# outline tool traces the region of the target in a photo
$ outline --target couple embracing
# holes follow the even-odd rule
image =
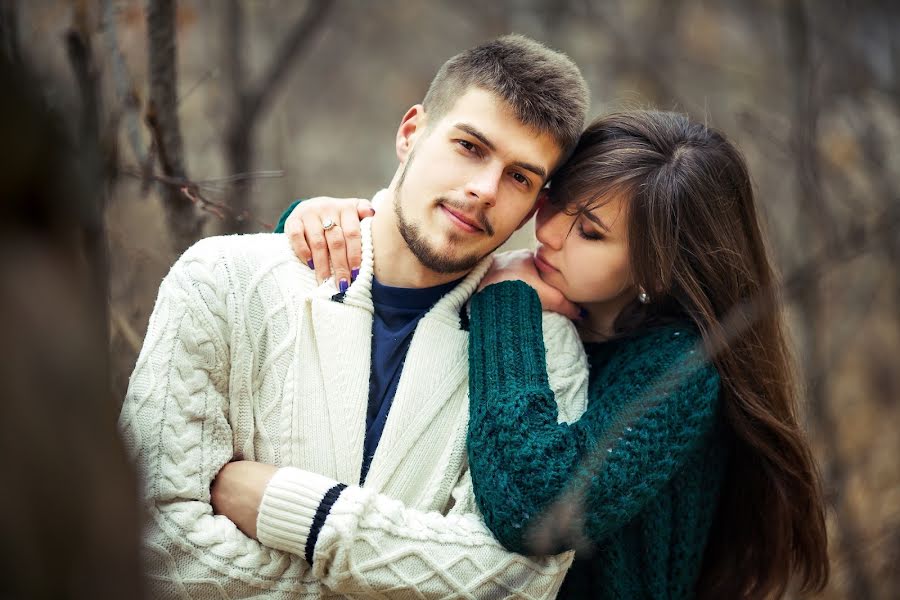
[[[289,233],[209,238],[188,249],[163,281],[119,423],[141,471],[149,521],[144,542],[153,597],[206,598],[408,597],[414,598],[761,598],[782,595],[793,577],[812,590],[827,579],[824,507],[816,469],[796,414],[797,401],[771,267],[762,238],[747,168],[736,148],[717,131],[675,113],[636,111],[603,116],[584,128],[588,92],[578,69],[567,57],[521,36],[506,36],[456,55],[441,67],[422,102],[407,111],[395,136],[399,166],[389,186],[369,202],[317,198],[289,208],[278,225]],[[537,249],[494,255],[494,250],[534,217]],[[756,315],[740,311],[750,303],[767,307]]]

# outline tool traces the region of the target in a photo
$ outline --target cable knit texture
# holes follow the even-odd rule
[[[559,500],[579,489],[583,491],[582,533],[593,543],[593,553],[577,557],[559,597],[602,599],[661,598],[692,598],[725,469],[726,452],[717,415],[719,380],[716,369],[703,360],[699,337],[690,325],[661,327],[630,338],[586,346],[591,367],[587,411],[575,424],[561,423],[545,369],[538,294],[522,282],[505,282],[486,287],[471,302],[469,459],[476,499],[490,529],[507,548],[522,552],[543,515]],[[572,548],[572,537],[563,544]]]
[[[321,528],[314,547],[312,568],[303,558],[310,529],[322,497],[338,483],[359,482],[368,392],[372,318],[371,286],[373,267],[371,220],[362,222],[363,260],[359,277],[338,302],[331,280],[317,286],[314,274],[295,257],[284,235],[265,234],[204,239],[185,252],[163,281],[120,417],[120,428],[142,474],[143,494],[150,517],[144,539],[151,596],[155,598],[210,598],[431,597],[553,598],[572,559],[571,553],[536,559],[506,551],[492,536],[475,508],[465,451],[468,408],[468,333],[460,329],[460,312],[489,265],[486,260],[429,311],[414,335],[391,412],[364,488],[352,484],[341,492]],[[209,485],[222,466],[237,457],[282,466],[265,491],[258,521],[259,542],[246,537],[225,517],[212,514]],[[587,368],[565,362],[580,351],[575,330],[565,320],[546,315],[547,349],[564,361],[551,360],[551,382],[561,402],[560,411],[578,415],[586,405]]]

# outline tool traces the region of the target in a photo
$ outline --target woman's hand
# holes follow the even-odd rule
[[[559,313],[573,320],[578,320],[581,315],[581,309],[575,304],[570,301],[558,290],[543,281],[534,263],[533,252],[529,250],[517,250],[496,254],[493,259],[493,263],[485,277],[480,282],[479,291],[492,284],[503,281],[516,280],[522,281],[535,289],[538,294],[543,309]]]
[[[361,219],[376,214],[371,203],[366,199],[318,197],[303,201],[296,206],[286,221],[284,229],[297,256],[315,270],[319,284],[331,275],[333,265],[335,286],[341,291],[345,291],[350,282],[357,277],[361,261],[361,239],[359,223]],[[329,219],[337,225],[326,231],[322,224]]]

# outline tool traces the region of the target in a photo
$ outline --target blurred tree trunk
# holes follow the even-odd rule
[[[153,138],[154,150],[164,176],[187,181],[187,173],[184,161],[181,128],[178,115],[177,80],[176,27],[175,20],[176,0],[149,0],[147,10],[148,51],[149,65],[149,102],[145,117]],[[195,206],[177,185],[165,185],[161,190],[167,221],[175,251],[179,254],[200,237],[202,222]]]
[[[96,186],[96,192],[81,207],[83,231],[83,249],[88,265],[91,291],[96,310],[92,313],[96,318],[95,329],[103,334],[101,339],[109,339],[109,263],[105,225],[105,211],[111,183],[114,176],[115,146],[108,138],[112,137],[103,128],[105,124],[102,115],[99,68],[90,41],[93,33],[89,27],[88,9],[84,2],[75,3],[72,23],[65,36],[67,54],[78,88],[81,111],[77,131],[78,140],[81,150],[78,155],[79,169],[90,182]],[[105,351],[97,360],[102,362],[102,372],[108,372],[108,355]],[[101,141],[110,141],[103,147]]]
[[[21,64],[21,49],[19,37],[18,18],[18,7],[16,2],[4,1],[0,3],[0,51],[4,56],[8,64],[15,65]]]
[[[785,33],[790,73],[794,83],[791,143],[794,153],[801,217],[806,222],[797,228],[797,246],[810,252],[818,242],[837,240],[836,222],[823,189],[823,173],[818,145],[819,106],[812,58],[810,24],[805,2],[784,2]],[[827,318],[821,279],[817,277],[808,281],[797,293],[796,298],[800,308],[798,314],[804,347],[802,351],[809,413],[814,427],[821,435],[826,446],[836,450],[841,432],[830,410],[830,386],[826,386],[827,348],[823,333]],[[825,483],[833,503],[848,580],[848,587],[853,598],[873,598],[873,588],[860,555],[862,535],[851,508],[845,501],[848,469],[845,458],[835,450],[824,464]]]

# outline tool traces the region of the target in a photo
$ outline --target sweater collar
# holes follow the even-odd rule
[[[362,308],[370,312],[375,312],[372,300],[372,283],[374,275],[374,259],[372,229],[372,218],[368,217],[360,222],[362,258],[358,277],[343,295],[334,293],[335,287],[333,280],[329,278],[318,289],[316,295],[320,297],[327,297],[345,304]],[[438,301],[424,317],[436,319],[455,328],[461,328],[460,312],[465,304],[475,292],[479,283],[491,265],[492,254],[483,259],[449,292]],[[383,189],[373,197],[372,202],[374,206],[385,206],[388,201],[389,190]]]

